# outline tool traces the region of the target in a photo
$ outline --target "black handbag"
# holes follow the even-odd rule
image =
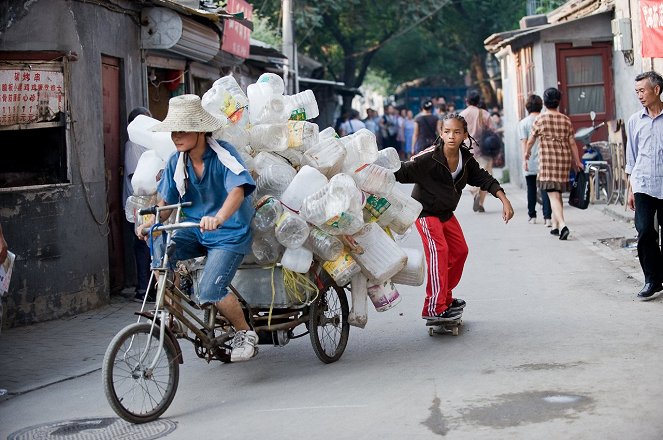
[[[569,196],[568,204],[580,209],[586,209],[589,205],[590,195],[589,180],[587,175],[584,171],[580,170],[576,174]]]

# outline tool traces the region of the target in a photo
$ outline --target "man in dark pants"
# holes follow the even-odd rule
[[[638,255],[645,278],[645,285],[637,296],[644,301],[654,299],[663,289],[663,255],[656,225],[656,218],[660,225],[663,219],[663,145],[660,141],[663,137],[663,103],[660,98],[663,87],[663,77],[653,71],[649,71],[635,77],[635,91],[644,108],[630,117],[627,127],[628,139],[626,153],[626,172],[629,177],[631,185],[628,196],[628,206],[635,211],[635,225],[638,232]]]

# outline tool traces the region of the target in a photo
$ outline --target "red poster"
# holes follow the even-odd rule
[[[642,35],[642,56],[647,57],[656,58],[663,57],[663,3],[659,0],[640,0],[640,11]]]
[[[245,59],[249,57],[250,41],[250,29],[234,20],[229,19],[225,21],[222,39],[222,50]],[[250,20],[252,17],[252,6],[244,0],[228,0],[226,11],[232,14],[243,12],[244,18]]]

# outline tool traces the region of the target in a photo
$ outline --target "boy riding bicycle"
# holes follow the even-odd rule
[[[192,202],[192,206],[183,210],[183,216],[187,221],[200,222],[200,229],[182,229],[173,233],[172,240],[175,245],[172,261],[183,260],[205,255],[207,259],[199,286],[199,301],[200,305],[213,303],[222,315],[232,324],[236,331],[232,344],[231,362],[250,360],[256,353],[257,335],[248,324],[238,299],[233,293],[228,291],[228,287],[251,244],[250,224],[254,211],[248,196],[255,190],[255,183],[232,145],[222,141],[218,142],[211,137],[211,132],[220,129],[225,124],[203,109],[199,97],[195,95],[182,95],[170,99],[167,115],[163,122],[154,126],[151,131],[169,132],[178,152],[169,158],[158,188],[160,198],[159,207],[182,202]],[[141,225],[135,233],[145,240],[141,233],[142,229],[154,225],[154,215],[151,220]],[[162,212],[160,220],[165,220],[170,212]]]

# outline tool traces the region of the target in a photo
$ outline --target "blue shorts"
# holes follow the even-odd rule
[[[178,261],[190,259],[202,256],[207,256],[205,266],[198,287],[197,295],[199,304],[215,303],[223,299],[228,293],[228,287],[245,255],[220,248],[207,248],[200,243],[201,231],[195,228],[177,230],[173,234],[172,239],[175,243],[175,253],[169,258],[172,264]],[[158,266],[164,251],[165,241],[154,239],[153,267]]]

